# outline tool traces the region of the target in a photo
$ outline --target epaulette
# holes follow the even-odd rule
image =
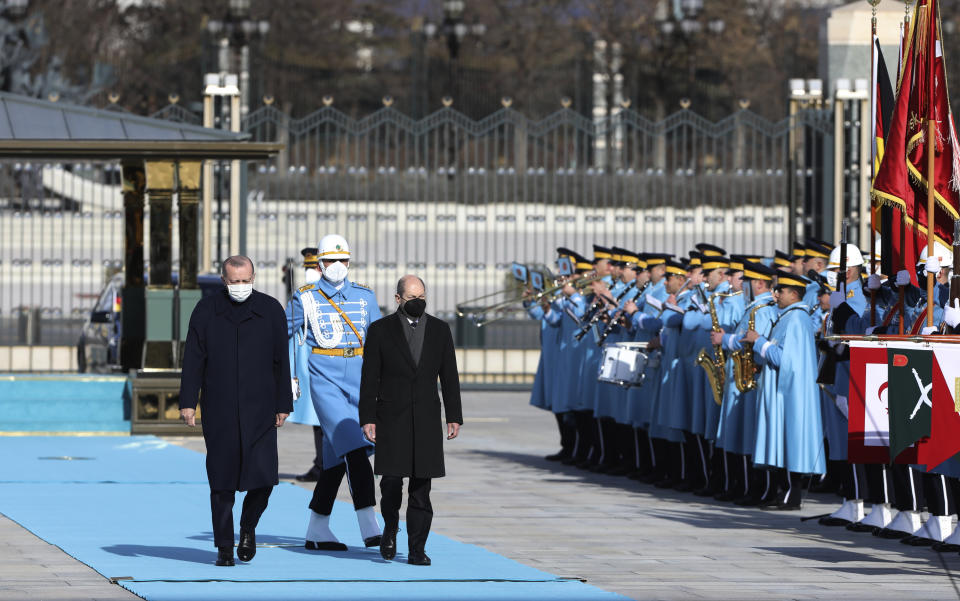
[[[315,285],[313,284],[306,284],[298,289],[299,292],[304,292],[315,289]]]
[[[372,289],[365,285],[357,282],[351,282],[351,284],[355,287],[363,289],[372,292]]]

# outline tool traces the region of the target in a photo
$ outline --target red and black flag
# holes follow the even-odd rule
[[[871,111],[872,115],[874,136],[873,145],[874,175],[878,173],[884,155],[885,141],[889,133],[895,101],[893,89],[878,37],[874,36],[874,55],[873,73],[874,91]],[[893,231],[893,208],[886,203],[874,207],[874,223],[880,235],[881,245],[881,274],[894,274],[892,257],[893,257],[892,235],[882,235]]]
[[[897,89],[897,94],[884,147],[883,157],[874,180],[872,192],[875,202],[893,207],[901,218],[894,218],[890,233],[894,243],[892,253],[896,265],[914,266],[922,249],[927,243],[927,227],[933,227],[935,238],[949,246],[953,231],[953,221],[960,217],[960,152],[947,91],[939,13],[938,0],[918,0],[906,36]],[[927,216],[926,191],[928,185],[934,185],[936,204],[933,216]],[[934,173],[928,173],[927,152],[931,143],[934,147],[935,159]],[[933,119],[935,126],[934,140],[927,139],[927,119]],[[899,226],[906,226],[905,244],[899,248]],[[915,274],[910,270],[916,285]]]

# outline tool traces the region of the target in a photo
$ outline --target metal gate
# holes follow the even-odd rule
[[[354,250],[350,277],[371,287],[387,310],[392,310],[394,284],[403,273],[415,272],[427,282],[431,313],[454,322],[457,302],[505,287],[512,261],[550,264],[557,246],[568,246],[589,255],[592,243],[682,254],[703,240],[737,253],[771,254],[799,235],[831,236],[833,170],[833,112],[809,108],[779,122],[770,122],[745,108],[714,124],[686,108],[661,121],[650,121],[627,107],[600,121],[589,119],[567,107],[542,120],[531,120],[507,105],[479,122],[447,106],[421,120],[411,120],[384,101],[383,109],[357,120],[330,104],[298,120],[267,104],[246,117],[242,127],[254,140],[284,142],[287,149],[272,161],[246,164],[243,175],[241,249],[258,263],[257,288],[285,301],[282,268],[289,259],[299,263],[299,251],[332,231],[346,236]],[[1,162],[0,171],[0,345],[70,345],[110,272],[119,267],[122,256],[122,204],[116,165]],[[466,371],[479,379],[524,382],[535,367],[538,327],[521,316],[492,325],[480,336],[470,324],[457,324],[459,346],[476,347]],[[212,264],[200,269],[213,270],[229,248],[227,164],[216,166]],[[197,116],[170,106],[156,117],[192,121]],[[46,319],[55,317],[65,329],[55,339]],[[0,346],[0,370],[23,367],[5,360]],[[32,364],[31,369],[55,369],[59,366]]]

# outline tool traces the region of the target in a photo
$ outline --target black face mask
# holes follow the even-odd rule
[[[404,312],[409,316],[415,318],[421,317],[425,313],[426,301],[423,299],[416,298],[406,301],[403,305]]]

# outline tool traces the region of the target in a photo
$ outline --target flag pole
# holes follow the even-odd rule
[[[901,209],[897,209],[900,219],[900,237],[899,241],[900,255],[900,270],[906,270],[905,257],[905,249],[906,239],[905,232],[907,224],[905,212]],[[900,307],[899,326],[899,334],[903,336],[905,329],[904,323],[906,318],[905,305],[905,286],[899,286],[899,303]],[[905,9],[903,30],[905,34],[909,31],[910,13],[910,6],[914,0],[904,0]],[[903,51],[903,39],[901,39],[900,51],[902,55]],[[898,64],[902,63],[902,56],[901,60]],[[902,68],[902,65],[897,69]]]
[[[937,5],[935,0],[931,0],[928,5],[928,17],[930,21],[930,37],[927,48],[928,74],[927,141],[926,139],[927,159],[927,252],[928,259],[934,256],[935,212],[935,163],[936,129],[933,94],[934,89],[936,42],[939,36]],[[933,327],[934,323],[933,311],[934,301],[934,273],[927,273],[927,294],[926,323],[927,327]]]
[[[881,0],[867,0],[872,7],[871,30],[871,117],[871,186],[876,176],[876,166],[877,148],[876,135],[877,103],[877,81],[876,52],[877,24],[877,6]],[[870,276],[876,273],[876,259],[875,246],[876,242],[875,213],[874,202],[870,202]],[[877,294],[871,293],[870,308],[871,306],[870,326],[876,326],[876,316]]]
[[[927,138],[927,159],[928,164],[927,175],[928,182],[927,189],[927,257],[934,257],[935,203],[935,179],[934,175],[935,165],[935,122],[933,118],[928,117]],[[926,321],[928,327],[933,327],[934,323],[933,309],[934,297],[934,275],[931,271],[927,276],[927,296]]]

